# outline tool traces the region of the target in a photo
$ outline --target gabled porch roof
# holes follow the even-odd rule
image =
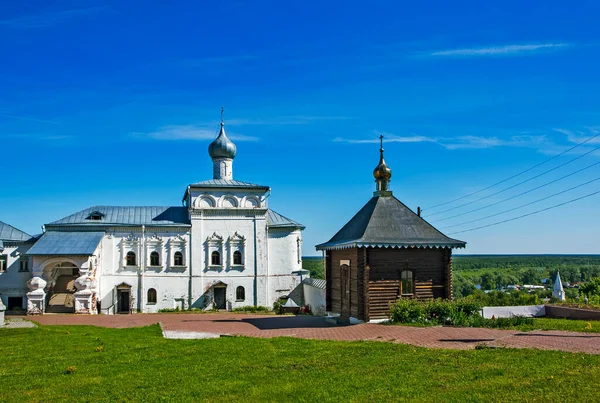
[[[91,256],[94,252],[102,239],[104,232],[72,232],[48,231],[35,243],[27,253],[27,255],[36,256],[54,256],[59,255],[64,256],[68,255],[75,256]]]

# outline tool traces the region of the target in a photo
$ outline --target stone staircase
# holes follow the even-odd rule
[[[73,276],[63,275],[58,278],[55,283],[53,292],[50,295],[47,303],[46,310],[47,313],[74,313],[74,294],[76,290],[74,284],[77,277]]]

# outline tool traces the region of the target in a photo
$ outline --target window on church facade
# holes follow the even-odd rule
[[[7,255],[0,255],[0,272],[3,272],[7,270]]]
[[[240,286],[238,286],[236,290],[236,300],[239,301],[244,301],[245,299],[245,291],[244,287]]]
[[[242,265],[242,255],[241,251],[237,250],[239,251],[234,251],[233,256],[233,264],[236,265]]]
[[[215,265],[216,266],[221,265],[221,256],[219,252],[217,251],[213,251],[211,254],[211,265]]]
[[[173,264],[175,266],[183,266],[183,254],[180,252],[178,251],[174,253]]]
[[[404,295],[412,295],[413,293],[413,272],[408,270],[406,270],[401,272],[401,294]]]
[[[28,266],[29,261],[25,258],[25,259],[20,260],[20,264],[19,269],[20,272],[27,272],[29,271]]]
[[[157,293],[155,289],[153,288],[149,288],[147,294],[147,303],[150,304],[156,304],[157,302]]]
[[[160,264],[159,253],[155,251],[152,251],[150,255],[150,265],[153,266],[159,266]]]
[[[126,265],[129,266],[136,266],[136,254],[133,252],[131,251],[127,253],[126,258]]]

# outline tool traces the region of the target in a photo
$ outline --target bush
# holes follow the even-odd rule
[[[410,299],[400,298],[392,308],[390,314],[390,318],[392,322],[401,323],[425,323],[425,312],[424,305],[416,300]]]
[[[471,316],[475,314],[479,314],[483,306],[477,301],[466,299],[460,299],[454,302],[458,310],[465,313],[467,316]]]
[[[230,311],[235,312],[253,312],[251,313],[260,312],[267,312],[271,310],[267,307],[263,306],[241,306],[243,307],[234,308]]]
[[[484,327],[493,328],[508,328],[526,325],[533,326],[534,322],[533,318],[518,316],[513,316],[515,317],[506,318],[488,319],[484,319]]]
[[[432,324],[462,326],[469,326],[473,319],[480,316],[481,305],[476,301],[464,300],[455,301],[439,299],[424,302],[420,302],[414,299],[408,299],[400,298],[392,308],[390,314],[390,321],[397,323],[413,323]]]
[[[167,313],[180,312],[180,308],[178,307],[174,308],[166,308],[160,309],[159,308],[158,313]]]
[[[433,322],[437,322],[441,324],[451,324],[453,318],[456,314],[456,309],[455,305],[452,301],[448,300],[436,299],[425,304],[424,311],[426,319],[428,319]]]

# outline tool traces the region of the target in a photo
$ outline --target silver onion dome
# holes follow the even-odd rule
[[[221,126],[219,134],[215,140],[209,145],[208,150],[210,157],[214,159],[217,158],[226,158],[233,159],[236,154],[236,147],[234,143],[227,137],[224,128],[224,124],[225,123],[221,122]]]

